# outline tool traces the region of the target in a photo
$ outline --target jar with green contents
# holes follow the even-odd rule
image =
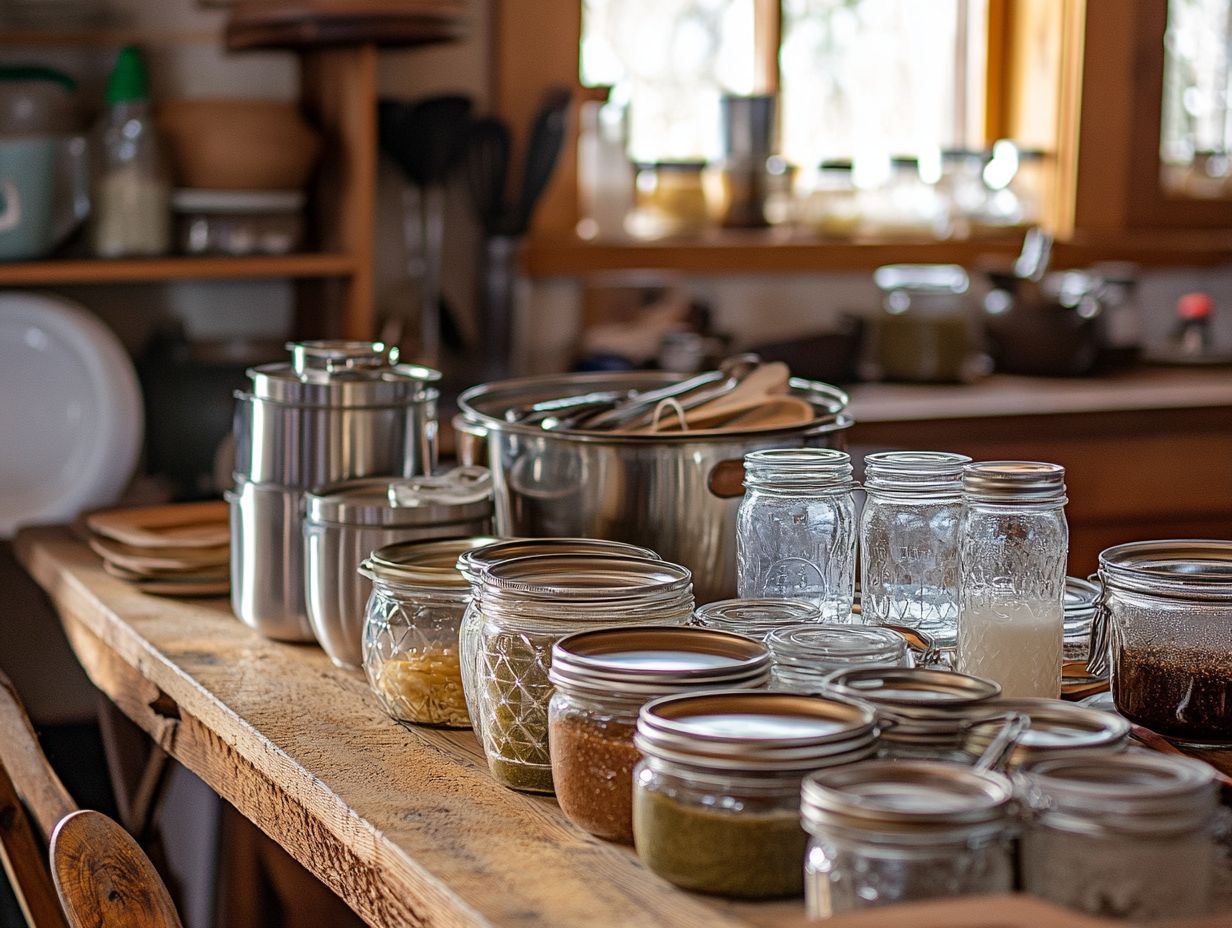
[[[476,707],[481,741],[493,776],[504,785],[529,792],[550,793],[553,789],[548,737],[548,704],[554,688],[548,677],[553,643],[574,632],[621,625],[684,625],[693,610],[692,574],[682,566],[645,558],[578,554],[532,556],[497,562],[481,575],[478,610],[484,619],[476,645]]]
[[[875,713],[867,704],[769,691],[728,690],[658,699],[641,708],[634,742],[644,758],[634,771],[633,834],[638,856],[653,872],[682,888],[726,897],[760,899],[795,896],[803,893],[803,869],[807,838],[798,818],[801,780],[810,771],[849,764],[869,757],[876,749]]]

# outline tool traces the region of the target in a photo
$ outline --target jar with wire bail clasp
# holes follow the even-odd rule
[[[595,555],[539,555],[496,562],[481,575],[478,610],[484,616],[476,653],[476,704],[482,745],[494,778],[503,785],[528,792],[551,793],[553,789],[548,737],[548,705],[553,689],[549,676],[552,648],[557,640],[575,632],[620,625],[684,625],[694,609],[690,571],[676,564],[643,558]]]
[[[772,675],[774,688],[805,694],[819,694],[825,691],[825,681],[833,672],[855,666],[914,666],[914,658],[906,640],[900,635],[888,629],[870,626],[837,625],[821,623],[785,626],[775,630],[765,639],[774,660]]]
[[[575,824],[600,837],[632,845],[632,801],[633,769],[640,757],[633,741],[638,712],[643,704],[663,695],[717,688],[760,688],[769,681],[770,655],[764,645],[738,635],[704,629],[640,626],[580,632],[554,644],[549,680],[556,688],[549,705],[549,742],[555,794],[562,811]]]
[[[950,764],[919,761],[875,761],[812,774],[803,781],[800,816],[810,836],[805,869],[806,905],[809,916],[816,919],[886,905],[965,895],[1006,893],[1014,886],[1012,843],[1015,833],[1012,781],[998,773],[964,769]]]
[[[807,837],[798,820],[801,779],[810,771],[863,761],[875,751],[877,735],[873,710],[864,703],[768,691],[722,691],[661,698],[641,708],[634,742],[644,757],[634,771],[633,836],[639,858],[655,873],[682,888],[721,896],[754,899],[796,896],[803,892],[803,866]]]
[[[699,626],[725,631],[764,641],[777,629],[802,623],[821,623],[821,611],[817,605],[801,600],[782,598],[762,598],[758,599],[733,599],[717,601],[700,606],[695,610],[694,621]]]
[[[1130,724],[1118,715],[1059,700],[1036,698],[997,698],[980,703],[967,713],[969,717],[962,738],[962,746],[972,762],[981,757],[998,734],[1006,718],[1013,713],[1027,717],[1029,725],[1017,735],[1004,760],[1004,769],[1010,772],[1044,758],[1076,754],[1091,755],[1102,752],[1117,754],[1125,750],[1129,742]]]

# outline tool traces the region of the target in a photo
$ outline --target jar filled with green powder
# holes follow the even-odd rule
[[[732,898],[761,899],[796,896],[803,893],[804,862],[808,839],[800,823],[800,786],[808,772],[848,764],[870,757],[876,749],[875,712],[865,703],[763,690],[724,690],[658,699],[642,707],[634,742],[644,757],[634,771],[633,834],[638,855],[653,872],[682,888]]]
[[[529,556],[498,562],[481,575],[477,610],[483,619],[475,649],[475,685],[477,728],[493,776],[503,785],[528,792],[551,793],[553,788],[548,736],[548,706],[554,687],[548,677],[553,643],[566,635],[597,628],[626,625],[683,625],[689,620],[694,606],[690,571],[681,566],[647,558],[578,554]]]

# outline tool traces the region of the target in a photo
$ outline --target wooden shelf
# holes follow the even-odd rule
[[[119,259],[111,260],[91,258],[0,263],[0,287],[17,286],[49,286],[69,284],[99,284],[205,280],[348,277],[355,272],[356,262],[352,256],[341,254],[296,254],[283,256],[227,257],[222,256]]]

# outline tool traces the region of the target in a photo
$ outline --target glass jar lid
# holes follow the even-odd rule
[[[926,495],[948,494],[957,497],[961,494],[963,467],[972,461],[970,457],[958,453],[922,451],[889,451],[872,453],[865,456],[865,488],[870,491],[895,492]]]
[[[1011,820],[1013,791],[1011,780],[996,772],[982,772],[946,763],[892,760],[868,762],[809,775],[802,785],[802,822],[807,830],[815,834],[834,828],[890,834],[899,840],[917,838],[924,843],[992,828],[1000,829]]]
[[[649,698],[682,690],[723,687],[760,687],[769,680],[770,654],[764,645],[744,637],[723,632],[687,627],[636,626],[585,631],[563,638],[553,646],[549,680],[564,690],[602,696]]]
[[[398,347],[378,342],[322,340],[287,343],[292,361],[261,365],[248,370],[254,397],[280,403],[311,406],[352,407],[395,405],[435,395],[436,391],[427,389],[430,383],[441,378],[440,372],[418,365],[400,364]]]
[[[441,475],[391,479],[386,477],[358,479],[334,484],[308,493],[305,502],[306,521],[379,526],[406,526],[439,525],[490,517],[492,510],[491,478],[488,469],[480,467],[460,467]]]
[[[597,539],[559,537],[535,539],[508,539],[486,546],[469,550],[459,558],[458,567],[470,583],[476,583],[483,572],[497,562],[526,556],[560,554],[590,554],[630,556],[655,560],[661,559],[657,553],[649,549],[621,542]]]
[[[874,284],[884,292],[906,289],[920,292],[959,295],[965,293],[969,287],[969,276],[961,266],[942,264],[896,264],[878,267],[873,274]]]
[[[820,607],[816,604],[789,598],[759,598],[755,599],[733,599],[717,601],[698,607],[694,614],[694,621],[703,627],[721,630],[759,639],[763,639],[776,630],[788,625],[820,622],[821,616]]]
[[[1099,555],[1100,577],[1108,590],[1123,590],[1171,598],[1207,601],[1232,601],[1232,540],[1178,539],[1127,543],[1106,549]]]
[[[991,680],[950,671],[915,668],[875,667],[854,667],[831,674],[824,682],[825,691],[841,698],[864,700],[875,707],[879,720],[887,726],[881,734],[884,740],[925,744],[950,744],[958,738],[969,718],[965,711],[999,695],[1002,688]]]
[[[871,707],[858,702],[764,690],[723,690],[658,698],[641,708],[634,743],[648,757],[693,767],[731,771],[807,771],[866,758],[876,749],[875,715]]]
[[[1016,738],[1007,760],[1009,768],[1013,769],[1052,753],[1061,751],[1092,750],[1118,751],[1124,748],[1129,739],[1129,723],[1122,717],[1060,700],[1036,698],[1000,698],[981,703],[972,713],[973,719],[967,724],[963,747],[967,753],[979,758],[998,734],[1007,715],[1014,713],[1025,715],[1029,720],[1029,727]]]
[[[874,626],[814,623],[793,625],[777,628],[766,639],[775,661],[781,668],[810,671],[822,671],[826,668],[837,669],[852,664],[900,664],[904,662],[908,649],[907,643],[902,636],[890,630]]]
[[[402,542],[383,546],[372,553],[359,567],[360,574],[376,582],[422,587],[465,590],[469,585],[456,566],[461,552],[493,543],[496,539],[485,536],[467,538]]]
[[[975,501],[1004,504],[1023,503],[1065,502],[1065,468],[1053,463],[1023,461],[991,461],[966,464],[963,470],[962,484],[964,497]]]
[[[479,578],[483,596],[511,594],[521,599],[554,602],[566,601],[611,603],[622,600],[639,600],[649,596],[688,593],[691,589],[692,573],[683,566],[652,558],[596,554],[560,554],[556,555],[532,555],[496,561]]]

